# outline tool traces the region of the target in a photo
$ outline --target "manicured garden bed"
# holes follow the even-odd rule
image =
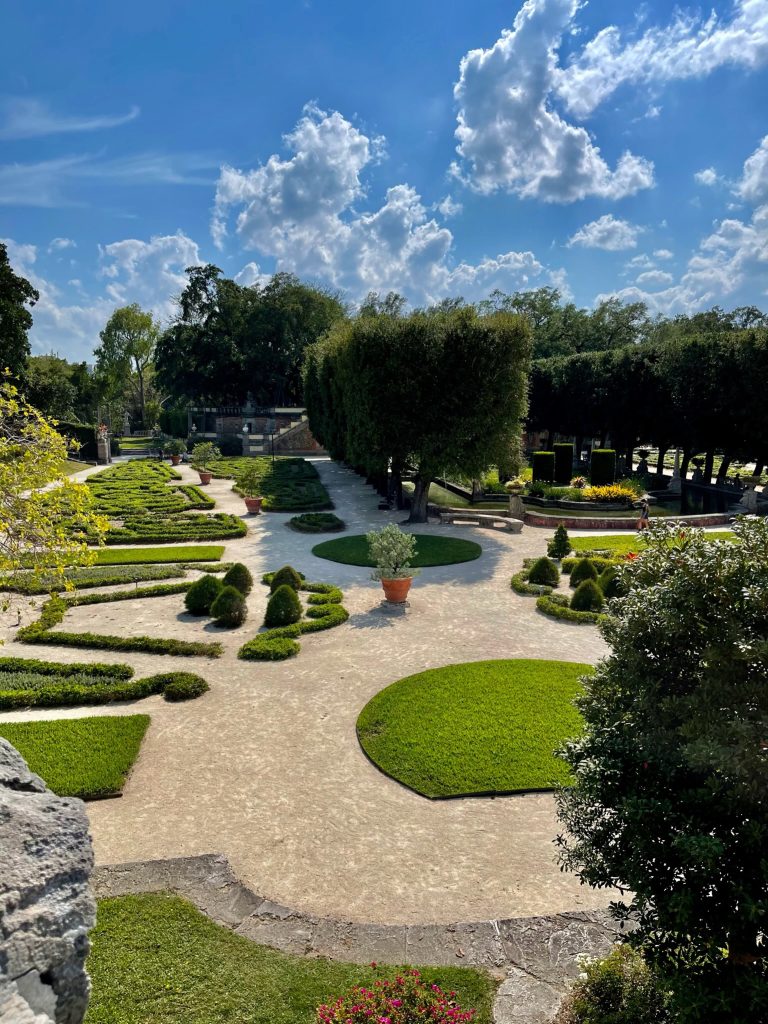
[[[137,756],[150,719],[146,714],[125,716],[107,716],[34,722],[0,723],[0,734],[17,748],[33,772],[41,776],[51,790],[59,795],[91,799],[117,795],[121,792],[126,778]]]
[[[185,573],[184,566],[178,565],[124,565],[79,567],[66,570],[64,576],[73,589],[77,590],[182,577]],[[8,590],[30,595],[38,595],[61,589],[61,583],[56,579],[44,576],[35,578],[30,574],[22,572],[11,578],[0,578],[0,590]]]
[[[233,489],[240,494],[238,478],[246,468],[257,473],[259,493],[264,498],[263,509],[267,511],[284,512],[317,511],[332,509],[333,505],[314,465],[303,458],[282,457],[273,461],[265,457],[235,457],[222,458],[212,467],[214,476],[218,478],[234,478]]]
[[[100,900],[96,925],[91,934],[92,949],[86,965],[93,983],[86,1024],[316,1024],[315,1008],[359,983],[371,984],[382,974],[371,967],[323,959],[294,956],[257,944],[210,921],[188,902],[169,894],[149,894]],[[462,1006],[478,1010],[473,1024],[491,1024],[496,982],[480,971],[459,967],[422,967],[422,975],[429,981],[456,992]]]
[[[579,676],[591,671],[591,666],[569,662],[520,659],[475,662],[434,669],[401,679],[376,695],[364,708],[357,721],[358,739],[369,758],[388,775],[426,797],[449,797],[550,789],[569,782],[568,768],[552,753],[566,738],[580,733],[581,717],[572,702],[580,691]]]
[[[444,537],[427,534],[416,534],[416,555],[411,564],[415,567],[430,567],[460,563],[477,559],[482,553],[482,547],[475,542],[458,538]],[[344,564],[373,567],[374,563],[369,554],[366,535],[353,535],[323,542],[312,549],[312,553],[319,557]]]
[[[146,564],[179,562],[188,563],[200,561],[217,561],[223,556],[224,545],[185,545],[182,546],[146,547],[125,549],[111,548],[103,548],[96,551],[95,565]]]

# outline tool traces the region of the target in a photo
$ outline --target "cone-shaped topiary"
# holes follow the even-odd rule
[[[582,581],[576,589],[571,599],[570,606],[572,610],[581,611],[599,612],[602,608],[604,604],[603,594],[595,580],[589,578]]]
[[[223,586],[211,607],[210,613],[214,620],[216,625],[226,627],[236,627],[242,625],[247,617],[247,608],[245,600],[241,592],[235,586]]]
[[[300,590],[302,583],[302,578],[298,571],[289,565],[287,565],[276,571],[270,583],[270,589],[273,595],[280,586],[287,585],[295,591]]]
[[[562,523],[557,528],[553,537],[548,544],[547,552],[550,558],[562,559],[567,557],[571,549],[571,545],[566,528]]]
[[[607,566],[598,577],[598,584],[605,598],[609,599],[620,596],[625,592],[618,574],[618,570],[613,566]]]
[[[570,580],[570,585],[575,588],[582,582],[586,580],[591,580],[596,581],[598,577],[598,573],[592,561],[588,558],[582,558],[574,567],[571,573]]]
[[[222,588],[222,582],[216,577],[210,574],[206,574],[194,583],[187,592],[185,598],[185,604],[187,611],[194,615],[205,615],[209,614],[211,606]]]
[[[530,570],[528,578],[528,582],[533,584],[550,586],[555,587],[559,580],[559,572],[556,566],[549,558],[541,557],[533,565]]]
[[[264,625],[269,628],[287,626],[300,620],[302,613],[302,606],[295,589],[288,584],[281,584],[272,594],[268,602],[264,621]]]
[[[247,595],[251,592],[253,585],[253,579],[251,574],[247,567],[241,563],[235,563],[231,567],[225,574],[223,578],[223,585],[233,587],[239,591],[243,596]]]

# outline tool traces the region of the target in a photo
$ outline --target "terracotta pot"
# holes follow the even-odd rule
[[[212,473],[209,471],[198,471],[201,485],[206,485],[210,484],[212,477]]]
[[[382,579],[381,581],[384,591],[386,600],[392,603],[403,603],[407,600],[407,596],[412,583],[412,577],[392,579]]]
[[[179,455],[171,455],[170,458],[171,459],[171,463],[173,466],[177,466],[180,464],[181,456]]]
[[[260,514],[263,500],[263,497],[245,497],[244,499],[247,510],[250,514]]]

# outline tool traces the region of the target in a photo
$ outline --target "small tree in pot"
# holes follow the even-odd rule
[[[212,476],[211,468],[221,457],[221,450],[211,442],[200,442],[194,445],[191,455],[191,462],[193,467],[199,472],[201,485],[206,485],[210,483]]]
[[[259,464],[255,461],[249,462],[236,476],[236,488],[243,496],[248,512],[252,514],[259,514],[262,508],[263,498],[260,494],[261,479],[262,475]]]
[[[170,457],[171,463],[175,466],[179,465],[181,456],[187,451],[186,442],[177,438],[173,438],[165,443],[164,448],[165,454]]]
[[[371,575],[372,579],[382,582],[386,600],[396,604],[405,602],[414,576],[418,575],[419,570],[412,567],[410,561],[415,556],[416,538],[413,534],[403,532],[397,525],[390,524],[378,531],[374,531],[366,535],[370,555],[376,567]]]

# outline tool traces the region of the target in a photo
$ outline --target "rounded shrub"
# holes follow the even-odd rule
[[[555,1020],[555,1024],[649,1024],[664,1024],[673,1020],[669,995],[664,986],[653,974],[640,953],[625,945],[619,945],[605,959],[589,961],[583,965],[583,971],[565,1000]]]
[[[298,654],[301,646],[294,639],[283,637],[277,637],[266,635],[256,637],[241,648],[238,657],[245,660],[255,660],[272,661],[285,660]]]
[[[577,587],[571,599],[570,608],[575,611],[580,611],[599,612],[602,608],[604,604],[604,599],[602,591],[594,579],[585,579]]]
[[[332,513],[318,512],[320,513],[306,513],[292,517],[287,523],[291,528],[299,532],[309,533],[338,532],[345,528],[345,522]]]
[[[208,691],[209,687],[205,679],[193,673],[178,672],[171,674],[163,689],[164,698],[168,701],[177,702],[194,699]]]
[[[247,617],[247,608],[245,600],[241,592],[235,586],[223,586],[211,607],[211,613],[216,625],[224,627],[236,627],[242,625]]]
[[[234,563],[225,574],[222,582],[225,587],[233,587],[246,597],[251,592],[253,585],[253,578],[247,567],[241,563]]]
[[[557,567],[548,557],[540,557],[531,567],[528,578],[528,582],[532,584],[551,586],[556,586],[559,580],[559,572]]]
[[[585,580],[591,580],[596,581],[598,577],[597,569],[589,558],[582,558],[577,562],[572,571],[570,577],[570,586],[576,587]]]
[[[191,614],[200,616],[209,614],[212,605],[222,588],[223,584],[218,578],[210,574],[206,574],[194,583],[187,592],[184,601],[187,611]]]
[[[300,590],[302,585],[302,576],[291,565],[286,565],[273,574],[270,584],[270,590],[274,594],[279,587],[286,585],[290,587],[295,591]]]
[[[607,566],[598,577],[598,584],[605,598],[609,599],[621,596],[625,592],[619,576],[618,571],[615,566]]]
[[[268,602],[264,621],[264,625],[269,628],[282,627],[298,622],[302,615],[302,606],[295,589],[288,584],[284,583],[279,586],[272,594]]]

